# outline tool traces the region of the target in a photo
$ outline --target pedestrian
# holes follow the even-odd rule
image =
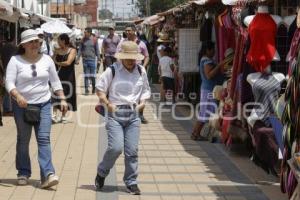
[[[95,181],[96,188],[101,189],[104,185],[105,178],[124,148],[125,160],[125,171],[123,179],[127,188],[128,192],[137,195],[141,194],[137,184],[138,169],[138,149],[140,130],[140,119],[138,116],[138,112],[144,108],[146,100],[150,98],[151,93],[145,69],[135,61],[144,59],[144,56],[138,52],[138,48],[137,44],[131,41],[122,42],[120,53],[116,53],[115,57],[121,61],[116,63],[111,67],[107,68],[105,72],[101,76],[97,83],[97,94],[99,97],[101,103],[107,106],[108,110],[108,118],[106,124],[106,128],[108,136],[108,147],[105,153],[102,161],[98,166],[97,175]],[[109,92],[109,98],[106,97]]]
[[[207,42],[203,42],[200,54],[200,74],[202,82],[201,84],[200,99],[200,109],[198,119],[194,126],[193,131],[191,137],[192,140],[199,140],[204,139],[200,134],[204,124],[208,122],[211,113],[215,113],[217,106],[217,101],[213,97],[212,92],[215,86],[223,84],[224,76],[221,68],[224,64],[224,60],[218,64],[215,63],[213,59],[215,55],[215,47],[214,43],[210,41],[205,41]]]
[[[54,59],[56,66],[58,75],[62,84],[64,93],[66,97],[66,100],[68,104],[68,110],[71,111],[77,111],[76,88],[75,67],[76,49],[72,45],[70,42],[70,37],[66,34],[61,34],[58,38],[58,43],[60,47],[60,48],[56,50],[54,55]],[[54,96],[53,100],[57,103],[54,103],[53,107],[54,111],[53,113],[52,120],[55,123],[59,122],[66,123],[67,121],[65,114],[67,113],[62,113],[60,120],[56,110],[59,110],[59,102],[57,102],[58,98]]]
[[[105,37],[102,33],[97,40],[98,46],[100,53],[100,60],[101,58],[100,62],[97,63],[97,73],[98,73],[100,69],[101,63],[104,63],[102,62],[103,60],[103,56],[104,58],[103,53],[103,41],[105,38]]]
[[[0,51],[1,60],[3,65],[4,74],[5,74],[7,67],[8,63],[12,56],[16,54],[17,50],[17,47],[15,43],[15,38],[13,37],[9,38],[6,38],[6,39],[5,43],[1,46]],[[11,98],[9,94],[5,91],[4,93],[3,100],[3,105],[2,103],[3,111],[3,116],[11,116],[13,115],[12,110]]]
[[[82,60],[84,73],[84,79],[85,95],[89,95],[89,80],[91,80],[92,84],[92,92],[94,95],[95,91],[95,87],[96,67],[96,60],[100,61],[100,56],[98,46],[96,40],[95,41],[91,35],[92,33],[92,28],[86,28],[84,33],[84,37],[81,42],[76,60],[76,62],[78,65],[80,56],[82,56]]]
[[[134,25],[130,25],[129,23],[125,29],[126,35],[127,33],[127,38],[123,40],[123,42],[119,44],[117,48],[117,52],[120,52],[121,50],[122,43],[126,41],[131,41],[135,42],[138,46],[138,50],[144,57],[144,59],[136,62],[138,63],[136,64],[141,64],[145,69],[147,72],[147,67],[149,63],[149,55],[148,50],[145,43],[137,38],[136,31],[136,29]],[[146,120],[143,114],[143,110],[142,108],[139,114],[141,121],[143,124],[147,124],[148,122],[148,120]]]
[[[175,103],[175,85],[174,72],[175,68],[174,63],[171,57],[169,56],[171,52],[171,48],[170,47],[166,47],[162,45],[161,44],[159,54],[160,52],[161,57],[159,60],[159,73],[162,87],[161,95],[162,101],[166,101],[166,93],[170,92],[171,90],[173,103]]]
[[[59,178],[55,175],[55,171],[52,162],[50,139],[51,125],[51,93],[49,87],[49,81],[54,91],[61,98],[61,108],[62,112],[66,112],[67,108],[67,104],[63,93],[62,86],[55,69],[55,65],[51,57],[47,55],[39,53],[41,42],[37,35],[36,31],[31,28],[21,33],[21,41],[18,47],[17,55],[12,57],[9,62],[7,67],[5,87],[12,97],[13,111],[17,132],[16,157],[17,181],[18,185],[27,185],[31,174],[31,166],[29,154],[29,145],[31,136],[32,128],[34,128],[38,147],[38,159],[40,167],[41,184],[41,188],[48,188],[58,184]]]
[[[5,92],[5,83],[4,85],[5,75],[4,68],[2,62],[1,55],[0,57],[0,126],[3,126],[2,115],[3,115],[3,111],[2,107],[3,103],[3,99]]]
[[[114,27],[109,27],[108,32],[109,30],[109,33],[107,37],[103,40],[104,60],[103,69],[105,72],[105,69],[111,65],[115,62],[116,62],[116,58],[114,56],[117,50],[117,47],[120,41],[120,37],[119,36],[115,34],[115,30]]]
[[[41,28],[37,28],[36,31],[38,32],[38,36],[41,40],[42,42],[40,50],[40,52],[50,56],[53,56],[53,51],[49,43],[49,38],[45,37],[45,35],[42,29]]]

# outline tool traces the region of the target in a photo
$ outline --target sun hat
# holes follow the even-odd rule
[[[110,26],[109,25],[108,30],[115,30],[115,27],[114,26]]]
[[[121,51],[115,54],[114,57],[120,60],[125,59],[142,60],[144,59],[144,56],[138,52],[138,46],[135,42],[129,41],[124,41],[121,45]]]
[[[40,40],[40,38],[38,36],[37,31],[36,31],[32,29],[30,29],[23,31],[21,34],[21,40],[19,44],[19,45],[35,40]]]
[[[160,45],[157,47],[158,51],[163,50],[167,49],[166,48],[166,46],[162,45]]]
[[[159,33],[159,39],[158,37],[157,42],[171,42],[171,40],[169,40],[169,35],[166,33],[161,33],[163,32]]]

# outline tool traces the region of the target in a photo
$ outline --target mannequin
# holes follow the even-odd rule
[[[246,17],[245,16],[244,23],[247,27],[249,27],[250,24],[255,16],[256,15],[251,15]],[[259,6],[258,7],[257,13],[269,13],[269,11],[268,6],[261,6],[263,5]],[[277,25],[278,27],[279,25],[283,20],[280,16],[276,15],[271,15],[271,16]],[[277,50],[274,56],[273,61],[280,61],[280,57],[278,52]]]
[[[285,23],[288,28],[289,30],[289,28],[296,18],[296,15],[290,15],[292,16],[287,16],[283,18],[283,22]]]
[[[271,72],[271,70],[269,66],[265,71],[265,74],[270,74],[268,75],[272,76],[280,83],[286,79],[286,78],[283,73]],[[254,72],[256,73],[252,73],[247,76],[247,79],[248,83],[251,85],[252,89],[254,84],[260,77],[261,79],[262,74],[261,72]],[[259,117],[261,116],[258,116],[254,109],[253,109],[250,115],[247,119],[248,124],[252,127],[253,127],[256,121],[262,118]]]

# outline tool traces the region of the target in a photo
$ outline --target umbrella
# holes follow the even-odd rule
[[[60,34],[65,33],[70,33],[73,31],[65,25],[64,22],[63,22],[59,20],[54,20],[56,21],[50,21],[45,23],[41,25],[41,28],[44,32],[53,34],[54,33]]]

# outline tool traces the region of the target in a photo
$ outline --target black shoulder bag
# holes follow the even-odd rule
[[[24,111],[24,121],[29,124],[34,125],[38,124],[40,121],[40,114],[41,110],[40,107],[34,105],[30,105],[31,104],[27,105],[27,106]]]

